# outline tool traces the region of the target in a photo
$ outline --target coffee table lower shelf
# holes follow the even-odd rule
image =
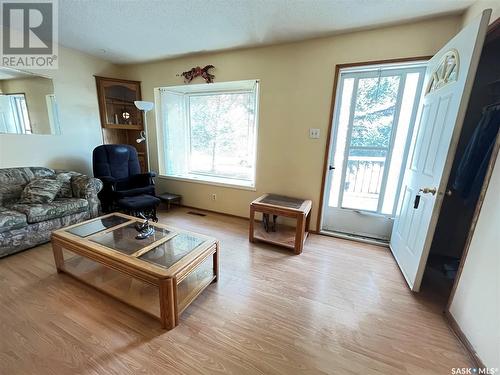
[[[215,244],[185,269],[181,270],[177,277],[155,279],[143,276],[140,272],[135,273],[133,269],[123,267],[118,263],[114,263],[107,260],[103,262],[97,257],[71,244],[57,239],[51,240],[58,273],[62,272],[95,289],[143,312],[159,320],[165,329],[172,329],[179,324],[179,315],[211,284],[217,281],[218,271],[218,258],[219,244]]]

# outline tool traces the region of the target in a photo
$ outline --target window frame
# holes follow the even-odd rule
[[[160,179],[197,183],[245,190],[256,191],[257,181],[258,141],[260,94],[260,80],[254,78],[254,80],[219,82],[217,83],[180,86],[161,87],[155,89],[155,101],[159,109],[156,113],[156,127],[157,139],[162,141],[157,142],[159,174]],[[202,172],[190,172],[192,151],[191,138],[190,96],[206,96],[220,94],[240,94],[242,93],[252,94],[255,96],[254,103],[254,121],[253,168],[252,178],[248,180],[235,178]],[[167,157],[164,151],[164,132],[165,124],[162,107],[163,103],[161,95],[163,91],[170,92],[180,95],[183,95],[184,127],[186,134],[186,160],[188,172],[184,175],[177,175],[167,174],[166,160]],[[248,88],[251,83],[254,88]]]
[[[26,94],[23,92],[15,92],[11,93],[2,94],[9,97],[10,102],[15,118],[16,124],[22,132],[22,134],[33,134],[33,131],[31,121]],[[19,98],[21,98],[25,106],[26,112],[25,115],[20,103]]]

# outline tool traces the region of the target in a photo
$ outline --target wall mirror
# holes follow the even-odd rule
[[[9,68],[0,67],[0,133],[23,134],[34,134],[57,135],[61,133],[58,112],[52,79],[44,77],[28,72],[21,71]]]

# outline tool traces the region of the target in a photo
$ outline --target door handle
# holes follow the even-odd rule
[[[330,171],[335,169],[335,167],[331,165],[329,165],[328,170],[329,168],[329,172]]]
[[[438,190],[434,187],[432,188],[426,187],[419,189],[419,193],[422,192],[424,194],[426,194],[431,193],[429,194],[435,195],[437,191]]]

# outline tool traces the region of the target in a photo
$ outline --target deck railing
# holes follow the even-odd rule
[[[385,157],[354,156],[350,156],[347,165],[347,172],[345,180],[344,193],[348,193],[363,196],[379,195],[384,172]]]

